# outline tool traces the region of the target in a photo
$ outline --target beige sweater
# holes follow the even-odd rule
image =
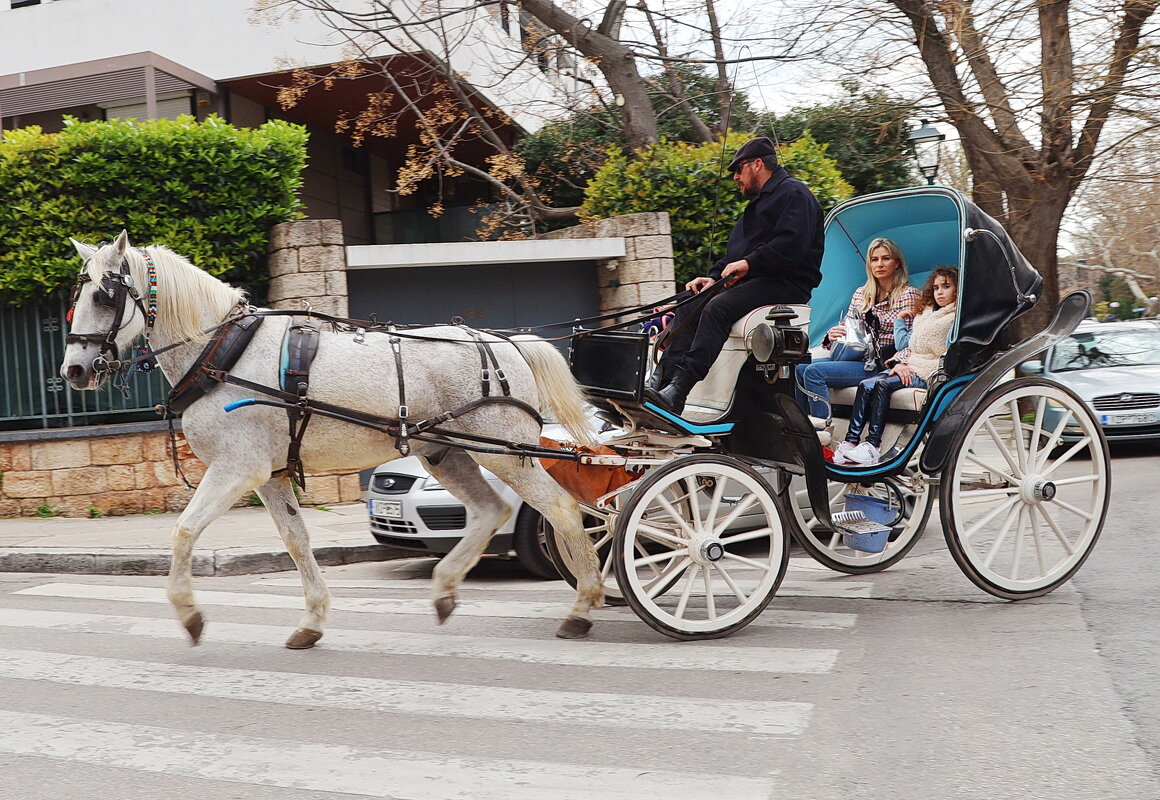
[[[928,381],[937,369],[940,360],[947,352],[947,339],[955,318],[957,304],[951,304],[942,308],[927,308],[914,319],[912,332],[907,350],[898,360],[906,363],[913,368],[924,381]]]

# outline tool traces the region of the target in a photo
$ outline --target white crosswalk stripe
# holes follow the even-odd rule
[[[455,615],[473,617],[503,617],[559,620],[565,616],[573,592],[563,593],[559,602],[539,602],[472,600],[469,592],[461,596]],[[116,600],[139,603],[167,603],[165,593],[161,589],[54,583],[22,590],[16,594],[91,599]],[[359,613],[383,613],[433,616],[431,602],[425,598],[333,598],[332,610]],[[751,624],[763,626],[817,628],[848,628],[854,624],[854,614],[810,612],[787,610],[769,610]],[[209,606],[228,606],[252,608],[302,608],[301,597],[285,595],[231,592],[198,592],[198,603]],[[639,622],[627,608],[600,609],[592,613],[595,620]]]
[[[682,670],[686,669],[751,672],[811,674],[830,672],[837,657],[837,650],[715,646],[711,649],[683,650],[679,659],[674,658],[669,640],[648,644],[627,644],[596,642],[575,643],[554,639],[512,639],[405,632],[327,629],[325,639],[328,648],[364,653],[496,659],[530,663],[633,669]],[[154,638],[184,639],[174,620],[18,609],[0,609],[0,628],[38,628],[82,633],[87,631]],[[211,621],[213,640],[244,644],[280,642],[287,635],[284,627]]]
[[[741,639],[678,644],[660,636],[633,641],[564,641],[515,620],[560,620],[573,593],[564,583],[465,584],[456,617],[495,618],[503,635],[488,635],[488,625],[468,619],[454,627],[415,631],[394,629],[422,627],[395,615],[431,615],[428,575],[404,579],[327,581],[336,592],[331,625],[310,660],[280,658],[288,626],[208,619],[204,647],[191,651],[160,587],[124,582],[51,582],[14,591],[0,608],[0,753],[159,774],[190,780],[273,787],[293,798],[342,795],[419,800],[590,800],[762,800],[778,794],[777,760],[767,748],[794,742],[809,730],[814,705],[792,695],[794,683],[768,680],[782,676],[825,676],[834,671],[840,652],[833,647],[776,647],[782,635],[803,643],[816,636],[840,643],[856,626],[857,614],[770,608],[756,621],[761,632]],[[186,728],[184,713],[174,718],[125,711],[110,717],[110,698],[125,697],[123,708],[196,708],[200,704],[254,704],[244,718],[279,720],[248,736],[231,726]],[[293,576],[253,580],[254,591],[197,591],[198,604],[234,611],[302,610],[301,594],[261,591],[299,585]],[[310,725],[305,712],[330,712],[382,736],[336,739],[322,733],[281,738],[282,725]],[[873,584],[798,570],[803,594],[839,598],[871,595]],[[51,687],[50,697],[90,691],[105,700],[96,712],[83,703],[42,708],[13,701],[22,685]],[[538,743],[539,726],[553,726],[554,736],[584,737],[606,760]],[[487,748],[478,739],[493,730],[522,731],[523,748]],[[595,615],[600,622],[644,624],[625,608],[605,608]],[[428,663],[462,665],[414,674],[415,661],[391,662],[396,657],[439,659]],[[439,731],[444,748],[397,733],[412,729]],[[345,614],[348,625],[383,618],[382,630],[341,627]],[[689,757],[699,743],[722,748],[709,758]],[[555,667],[589,670],[555,680]],[[488,685],[497,670],[519,679]],[[743,768],[726,754],[749,754]],[[758,686],[758,697],[730,688]],[[516,624],[535,631],[522,636],[511,632]],[[606,628],[622,639],[630,627]]]
[[[677,707],[660,697],[588,692],[522,690],[492,687],[458,686],[453,694],[445,684],[162,664],[85,656],[0,649],[0,677],[70,684],[209,696],[230,699],[356,710],[501,719],[516,717],[544,722],[640,728],[659,726],[677,730],[711,730],[777,736],[799,735],[807,725],[810,707],[801,703],[683,699]]]
[[[236,782],[364,796],[416,800],[445,800],[458,797],[476,800],[590,800],[595,796],[609,800],[767,800],[774,786],[771,780],[717,775],[574,766],[525,761],[472,759],[335,745],[264,740],[251,737],[184,732],[153,726],[91,721],[0,711],[0,752],[86,762],[94,764]]]

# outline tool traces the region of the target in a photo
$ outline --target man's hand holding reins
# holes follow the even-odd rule
[[[710,277],[701,276],[693,279],[686,283],[685,288],[687,290],[695,293],[699,293],[716,282]]]
[[[747,260],[742,259],[726,265],[722,273],[722,279],[725,280],[727,286],[731,286],[748,274],[750,266]]]

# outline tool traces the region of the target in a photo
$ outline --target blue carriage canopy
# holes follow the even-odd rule
[[[1017,249],[1001,225],[968,200],[961,192],[947,187],[929,186],[896,190],[859,197],[835,207],[826,218],[822,281],[812,295],[811,347],[819,345],[827,330],[842,319],[854,290],[866,281],[865,263],[867,246],[874,238],[885,237],[897,242],[905,256],[912,284],[921,287],[935,266],[952,266],[961,268],[957,319],[952,330],[945,368],[951,377],[970,372],[1009,343],[1009,323],[1032,307],[1042,289],[1043,279]]]

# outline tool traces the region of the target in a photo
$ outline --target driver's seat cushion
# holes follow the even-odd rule
[[[695,408],[698,417],[725,414],[731,405],[738,373],[748,357],[744,339],[759,324],[766,322],[766,316],[774,306],[767,305],[756,308],[734,323],[728,339],[705,379],[694,386],[689,395],[687,405]],[[788,305],[797,314],[788,322],[795,327],[809,326],[811,308],[807,305]]]

